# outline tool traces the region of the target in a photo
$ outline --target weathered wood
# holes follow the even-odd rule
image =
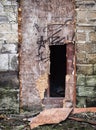
[[[72,109],[73,108],[58,108],[60,109],[56,108],[52,108],[54,109],[48,109],[43,111],[37,116],[33,118],[32,119],[30,123],[30,125],[31,129],[32,129],[40,125],[49,124],[55,124],[65,120],[69,115],[71,113]]]

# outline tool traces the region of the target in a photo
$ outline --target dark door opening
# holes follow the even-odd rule
[[[49,80],[50,87],[49,91],[50,97],[65,97],[65,83],[66,67],[66,45],[52,45],[54,46],[50,46],[50,82]]]

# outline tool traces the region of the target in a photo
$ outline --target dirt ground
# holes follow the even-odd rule
[[[96,130],[96,113],[84,113],[80,114],[70,115],[71,116],[67,118],[68,119],[64,121],[59,123],[60,124],[55,124],[49,125],[37,126],[39,127],[32,129],[35,130]],[[31,130],[29,124],[30,122],[28,121],[29,117],[20,116],[18,115],[19,116],[7,115],[0,115],[0,130]],[[70,119],[70,117],[74,118],[78,119],[82,119],[79,121],[75,121],[77,120]]]

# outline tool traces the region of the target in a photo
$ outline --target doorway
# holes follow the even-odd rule
[[[66,68],[66,45],[54,45],[50,46],[50,70],[49,85],[49,96],[52,97],[65,97],[65,84]]]

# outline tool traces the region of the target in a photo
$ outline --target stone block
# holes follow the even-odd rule
[[[12,32],[15,32],[13,33],[18,32],[18,23],[13,23],[12,26]]]
[[[85,87],[85,91],[86,95],[84,96],[91,97],[96,97],[96,89],[94,92],[94,87]]]
[[[87,7],[91,8],[96,5],[94,0],[86,0],[88,1],[85,0],[85,4],[84,2],[85,7]]]
[[[79,43],[77,44],[76,45],[76,52],[79,53],[84,53],[85,51],[85,47],[84,49],[85,45],[86,44],[80,43],[82,44]]]
[[[1,54],[2,46],[2,42],[0,40],[0,52]]]
[[[8,54],[0,54],[0,71],[8,71]]]
[[[92,75],[94,76],[86,76],[86,86],[96,86],[96,75]]]
[[[16,33],[5,33],[4,38],[5,40],[6,38],[7,43],[18,43],[18,32]]]
[[[6,23],[2,23],[1,25],[0,23],[0,33],[11,33],[12,31],[12,29],[11,24]]]
[[[3,40],[1,39],[0,38],[0,42],[1,46],[4,41],[4,38]]]
[[[0,73],[0,88],[2,88],[8,90],[14,89],[15,90],[19,90],[19,85],[18,72],[7,72],[3,73],[4,72]]]
[[[93,26],[94,27],[90,26],[82,26],[84,27],[80,26],[76,26],[77,33],[78,32],[90,32],[95,31],[95,27]]]
[[[16,55],[17,51],[17,44],[3,44],[2,47],[1,52],[4,53],[15,53]]]
[[[91,64],[78,64],[76,65],[77,67],[77,74],[92,75],[93,73],[93,65]]]
[[[86,54],[86,62],[90,64],[91,62],[91,64],[95,64],[96,62],[96,54],[95,53],[93,54]]]
[[[89,98],[89,96],[86,100],[86,107],[96,107],[96,97],[94,98]]]
[[[85,85],[85,75],[79,74],[81,75],[77,75],[77,83],[76,81],[77,85],[81,85],[79,86],[84,85]]]
[[[76,63],[79,64],[81,63],[82,64],[86,63],[86,54],[84,53],[76,53]]]
[[[77,33],[76,34],[76,40],[79,41],[86,41],[86,33],[84,32],[79,32]]]
[[[76,2],[77,6],[79,9],[88,10],[88,11],[91,10],[95,10],[96,9],[96,5],[94,0],[88,0],[84,1],[80,1]]]
[[[18,14],[17,13],[17,8],[18,10],[17,5],[11,5],[13,4],[9,5],[6,5],[3,7],[5,12],[10,13]]]
[[[89,36],[90,41],[96,41],[96,32],[94,31],[95,32],[91,32],[90,31]]]
[[[2,40],[3,42],[3,40],[7,42],[8,43],[18,43],[18,32],[14,32],[16,33],[13,32],[11,33],[0,33],[0,40]]]
[[[6,5],[17,5],[17,4],[16,0],[2,0],[2,4],[5,6]]]
[[[18,98],[19,92],[18,91],[12,90],[11,91],[9,90],[1,89],[0,87],[0,111],[5,112],[7,111],[8,114],[8,112],[14,114],[15,113],[19,113],[19,96]]]
[[[96,91],[94,91],[94,87],[90,87],[82,86],[78,86],[77,92],[79,97],[80,96],[83,97],[81,96],[92,97],[96,97]]]
[[[5,34],[0,33],[0,39],[3,39],[4,35]]]
[[[94,43],[85,43],[85,44],[84,48],[86,53],[92,53],[90,54],[96,53],[96,43],[92,42]]]
[[[16,54],[9,54],[9,70],[14,71],[18,71],[18,55]]]
[[[86,23],[87,21],[87,17],[86,17],[87,15],[87,11],[85,10],[78,10],[77,13],[77,23]]]
[[[93,22],[95,21],[96,23],[96,10],[94,11],[88,11],[87,15],[87,19],[90,21],[94,21]]]
[[[94,74],[96,74],[96,64],[94,64]]]
[[[4,23],[7,22],[5,23],[9,22],[8,17],[4,15],[5,16],[1,15],[0,16],[0,23]]]
[[[17,14],[14,14],[14,12],[12,13],[8,13],[7,15],[9,22],[13,23],[17,23],[18,18],[17,20]]]
[[[77,96],[81,96],[79,97],[85,96],[85,86],[78,86],[77,84],[77,89],[76,93],[77,91]]]
[[[0,11],[2,14],[3,10],[3,6],[0,2]]]
[[[78,97],[77,95],[76,105],[77,107],[82,108],[86,107],[86,97],[81,96],[83,97]]]

